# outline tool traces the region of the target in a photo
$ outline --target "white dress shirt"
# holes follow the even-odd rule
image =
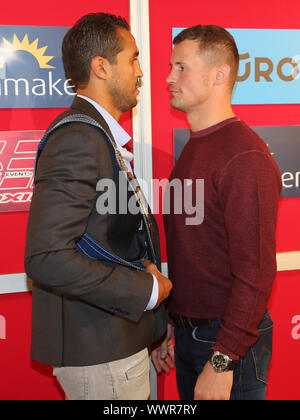
[[[82,95],[77,95],[92,104],[105,120],[108,126],[120,152],[128,168],[129,172],[133,173],[132,168],[130,163],[133,158],[133,154],[123,147],[126,144],[131,140],[130,136],[120,125],[112,116],[111,114],[102,107],[96,102],[90,98]],[[156,278],[153,274],[153,287],[151,296],[147,306],[145,310],[152,310],[155,306],[157,302],[158,298],[158,283]]]

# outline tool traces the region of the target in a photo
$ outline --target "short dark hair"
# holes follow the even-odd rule
[[[231,76],[232,88],[235,84],[238,73],[239,63],[239,53],[233,36],[226,30],[220,26],[212,25],[198,25],[185,29],[176,36],[173,42],[175,45],[187,40],[194,40],[199,42],[199,53],[206,53],[210,61],[214,65],[219,65],[223,63],[228,64],[231,69]]]
[[[70,30],[66,34],[63,40],[62,49],[62,53],[63,61],[66,77],[71,79],[76,88],[86,86],[90,77],[90,68],[91,62],[94,57],[99,56],[106,58],[111,63],[115,63],[116,55],[123,50],[122,38],[116,29],[121,28],[130,30],[128,23],[124,18],[105,13],[91,13],[80,18]]]

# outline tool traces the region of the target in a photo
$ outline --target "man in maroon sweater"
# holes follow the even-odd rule
[[[162,345],[152,353],[152,359],[158,371],[167,370],[173,359],[173,331],[175,325],[175,361],[178,387],[181,399],[264,399],[269,365],[272,349],[272,322],[266,309],[276,272],[275,230],[281,186],[280,173],[264,142],[247,125],[234,115],[231,106],[231,96],[238,72],[239,56],[234,39],[224,28],[199,25],[182,31],[174,40],[174,47],[170,63],[171,70],[167,79],[171,95],[171,106],[186,113],[191,129],[191,136],[170,176],[170,180],[179,179],[184,186],[185,180],[204,180],[204,217],[201,224],[191,223],[190,214],[177,214],[171,201],[170,214],[165,214],[169,276],[173,282],[173,291],[169,297],[168,310],[170,322],[168,337]]]

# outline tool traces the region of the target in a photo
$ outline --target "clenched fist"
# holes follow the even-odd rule
[[[155,276],[158,282],[159,293],[158,294],[158,300],[156,305],[154,309],[158,307],[161,303],[164,300],[168,297],[173,286],[172,287],[172,282],[159,271],[154,263],[148,260],[143,260],[142,262],[146,270],[145,271]]]

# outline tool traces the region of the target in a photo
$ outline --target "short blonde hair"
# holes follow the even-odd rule
[[[186,40],[194,40],[199,42],[199,50],[200,54],[205,54],[208,58],[210,62],[213,66],[224,64],[228,64],[231,70],[230,81],[232,90],[237,78],[239,66],[239,53],[233,36],[226,30],[220,26],[212,25],[197,25],[186,29],[185,29],[176,36],[173,41],[174,45],[178,44]]]

